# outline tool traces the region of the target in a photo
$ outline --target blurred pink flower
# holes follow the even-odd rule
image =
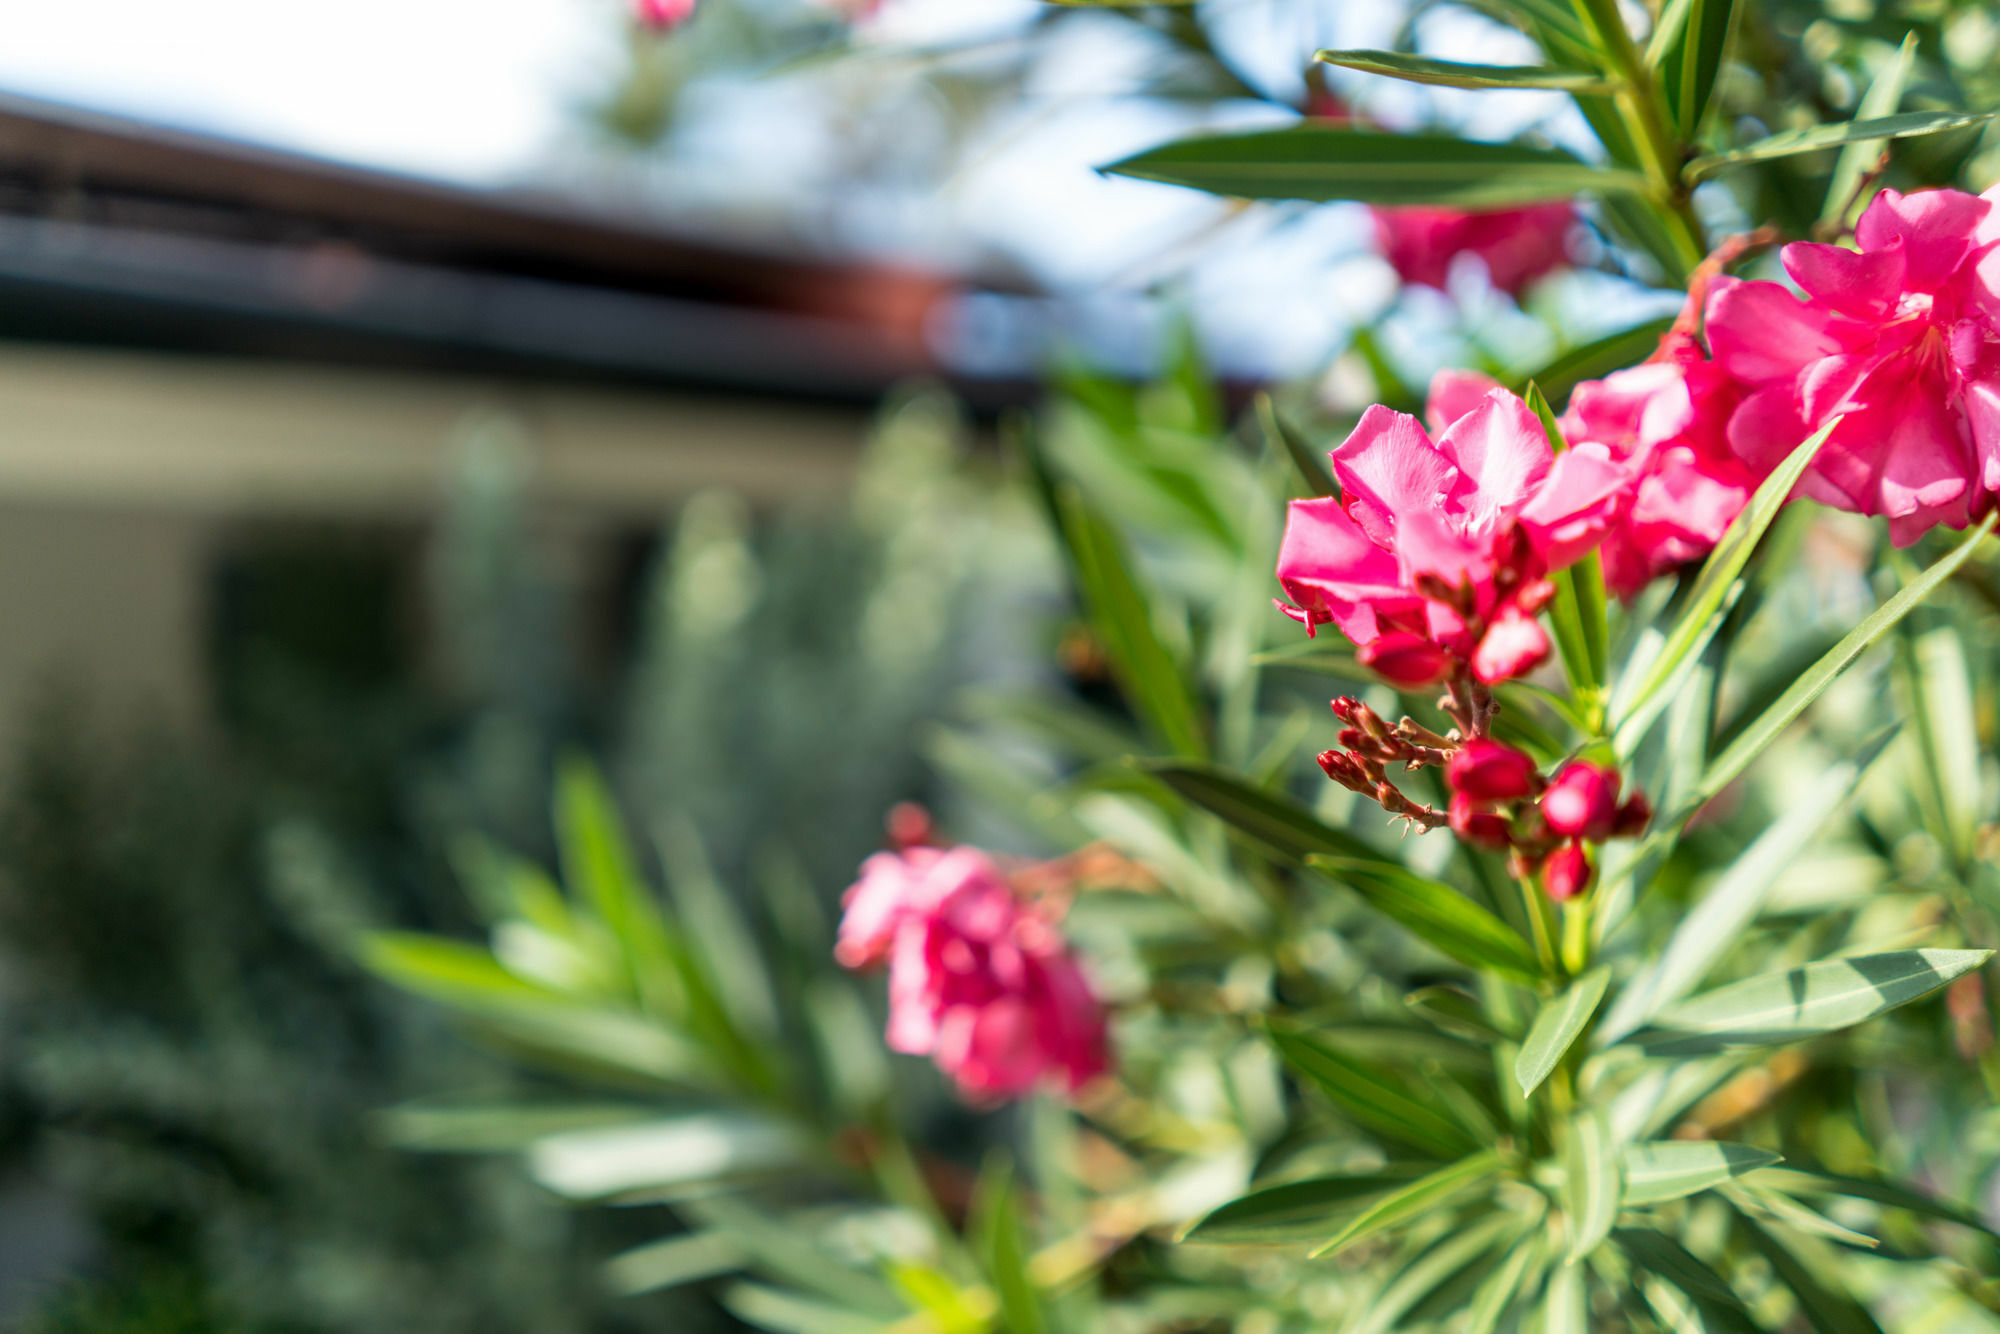
[[[1475,255],[1484,263],[1493,286],[1517,297],[1526,287],[1569,261],[1568,241],[1578,217],[1572,203],[1553,202],[1512,209],[1472,212],[1429,206],[1372,207],[1378,249],[1404,282],[1445,289],[1452,261],[1463,252]]]
[[[664,31],[677,27],[692,17],[698,0],[632,0],[632,13],[640,25],[649,29]]]
[[[887,1042],[896,1051],[930,1056],[971,1098],[1015,1097],[1054,1077],[1071,1093],[1107,1068],[1105,1013],[1056,927],[1017,896],[990,858],[978,849],[914,847],[870,857],[847,895],[835,957],[849,968],[887,961],[890,967]]]
[[[1752,467],[1733,452],[1726,436],[1730,415],[1743,396],[1744,388],[1704,355],[1691,336],[1670,332],[1652,361],[1576,386],[1561,425],[1570,444],[1601,444],[1633,474],[1599,548],[1607,586],[1617,596],[1632,598],[1652,579],[1708,554],[1770,469]]]
[[[1525,674],[1548,655],[1549,641],[1534,617],[1554,591],[1543,576],[1580,558],[1599,538],[1626,473],[1601,446],[1577,447],[1556,458],[1535,415],[1513,394],[1494,388],[1481,396],[1433,441],[1414,417],[1372,406],[1344,443],[1330,455],[1341,496],[1291,502],[1277,574],[1293,605],[1279,607],[1309,628],[1331,621],[1360,648],[1363,662],[1436,663],[1439,677],[1456,661],[1487,683]],[[1435,407],[1464,406],[1462,377],[1440,377]]]
[[[1550,831],[1562,836],[1600,842],[1610,837],[1617,821],[1622,778],[1616,769],[1584,761],[1575,761],[1563,768],[1540,798],[1540,810]]]
[[[1993,246],[2000,234],[1993,198],[1940,189],[1910,195],[1884,189],[1863,213],[1856,228],[1857,249],[1797,242],[1782,252],[1786,270],[1807,296],[1803,303],[1778,283],[1717,279],[1708,299],[1706,331],[1716,363],[1751,389],[1728,420],[1728,443],[1753,469],[1767,471],[1835,414],[1846,414],[1801,482],[1800,493],[1840,508],[1888,516],[1892,540],[1905,546],[1938,523],[1961,528],[1990,509],[2000,482],[2000,257]]]

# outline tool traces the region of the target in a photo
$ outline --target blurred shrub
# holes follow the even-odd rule
[[[374,1112],[440,1087],[521,1085],[422,1011],[361,976],[348,957],[355,933],[384,926],[460,932],[470,924],[446,836],[469,827],[527,849],[546,845],[547,780],[556,753],[616,728],[629,739],[611,757],[645,808],[697,824],[718,862],[767,864],[782,833],[787,876],[829,890],[843,884],[886,803],[917,792],[919,723],[987,651],[960,633],[961,608],[996,566],[981,488],[959,467],[960,425],[948,403],[921,395],[893,406],[865,463],[851,511],[754,515],[729,495],[696,496],[669,528],[633,611],[633,649],[596,664],[580,661],[585,596],[531,521],[529,451],[502,423],[477,426],[426,567],[431,653],[408,644],[395,535],[279,543],[277,554],[224,572],[215,648],[219,733],[207,739],[118,730],[77,701],[50,698],[0,805],[0,919],[6,991],[0,1069],[10,1146],[78,1193],[98,1227],[109,1286],[56,1296],[39,1318],[43,1328],[553,1331],[622,1327],[587,1260],[642,1225],[632,1214],[575,1220],[503,1164],[473,1159],[413,1159],[381,1142]],[[825,802],[824,774],[841,773],[840,800]],[[676,1329],[703,1323],[677,1308]]]

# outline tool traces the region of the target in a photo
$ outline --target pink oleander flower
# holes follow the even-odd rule
[[[1594,871],[1587,852],[1581,844],[1573,842],[1554,849],[1543,861],[1540,870],[1544,890],[1553,901],[1564,902],[1588,890]]]
[[[640,25],[646,28],[661,31],[678,27],[692,17],[698,0],[632,0],[632,13]]]
[[[1561,426],[1570,444],[1598,443],[1631,471],[1631,482],[1621,495],[1599,549],[1607,588],[1620,597],[1631,599],[1653,579],[1707,555],[1770,470],[1747,463],[1729,447],[1726,424],[1744,393],[1744,387],[1703,354],[1690,334],[1671,332],[1651,361],[1575,387]]]
[[[1055,925],[1016,895],[991,858],[977,849],[918,847],[870,856],[846,898],[835,958],[850,968],[887,961],[890,970],[887,1042],[895,1051],[931,1056],[969,1098],[1015,1097],[1054,1077],[1071,1093],[1107,1068],[1105,1013]]]
[[[1540,787],[1541,779],[1534,760],[1526,754],[1502,742],[1484,738],[1473,738],[1464,742],[1453,755],[1446,768],[1447,781],[1454,790],[1480,801],[1514,800],[1531,795]]]
[[[1372,207],[1377,243],[1385,258],[1404,282],[1444,290],[1453,260],[1464,252],[1481,259],[1494,287],[1517,297],[1531,284],[1569,262],[1568,242],[1578,218],[1572,203],[1552,202],[1511,209],[1470,212],[1430,206]]]
[[[1728,441],[1736,454],[1765,474],[1835,414],[1845,414],[1801,482],[1800,493],[1840,508],[1887,517],[1893,542],[1906,546],[1936,524],[1963,527],[1989,510],[2000,484],[2000,261],[1993,244],[2000,234],[1995,198],[1942,189],[1907,195],[1884,189],[1862,214],[1856,229],[1857,250],[1802,242],[1785,247],[1785,269],[1807,296],[1803,303],[1778,283],[1717,279],[1708,298],[1705,329],[1716,364],[1751,390],[1727,421]]]
[[[1550,641],[1534,617],[1554,591],[1544,575],[1577,561],[1600,537],[1626,473],[1601,446],[1581,446],[1556,457],[1534,414],[1513,394],[1496,388],[1480,395],[1433,440],[1414,417],[1372,406],[1344,443],[1329,455],[1341,496],[1291,502],[1276,574],[1293,605],[1278,606],[1309,629],[1332,622],[1357,645],[1359,659],[1410,689],[1463,668],[1487,684],[1527,673],[1547,657]],[[1446,374],[1433,387],[1433,407],[1463,407],[1465,380]]]

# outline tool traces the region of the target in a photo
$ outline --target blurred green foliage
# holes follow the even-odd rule
[[[653,1230],[645,1211],[579,1216],[491,1159],[414,1159],[391,1144],[380,1110],[444,1087],[533,1088],[357,969],[352,942],[366,929],[463,931],[476,920],[452,871],[469,829],[525,849],[547,849],[546,796],[557,756],[579,744],[607,754],[671,841],[695,825],[715,862],[830,891],[874,842],[885,805],[923,792],[919,726],[958,682],[1002,665],[1007,649],[963,632],[967,607],[1004,600],[1011,581],[978,479],[960,468],[965,430],[948,400],[917,392],[886,407],[851,500],[756,514],[729,494],[695,495],[669,521],[627,587],[577,584],[578,551],[537,522],[530,445],[503,420],[469,428],[446,515],[426,550],[405,533],[283,531],[242,546],[220,569],[212,630],[215,728],[198,738],[105,717],[53,688],[0,807],[0,935],[6,939],[0,1092],[8,1153],[73,1193],[94,1223],[102,1283],[52,1294],[36,1329],[613,1331],[654,1315],[696,1330],[702,1308],[614,1299],[596,1272],[604,1253]],[[815,801],[828,773],[841,775],[842,802]],[[430,642],[412,640],[414,608]]]

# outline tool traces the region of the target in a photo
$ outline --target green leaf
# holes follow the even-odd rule
[[[1820,217],[1822,223],[1839,226],[1848,220],[1851,205],[1860,203],[1856,196],[1864,178],[1874,166],[1881,151],[1882,140],[1853,140],[1843,147],[1830,180]],[[1917,32],[1908,32],[1896,54],[1875,78],[1856,109],[1855,119],[1866,121],[1890,116],[1898,112],[1916,54]]]
[[[1056,498],[1064,536],[1085,601],[1115,673],[1133,707],[1169,752],[1198,759],[1206,750],[1196,709],[1179,666],[1157,636],[1147,599],[1141,591],[1119,537],[1110,524],[1089,505],[1075,487],[1066,485],[1057,488]]]
[[[1255,410],[1259,424],[1267,440],[1277,443],[1289,456],[1311,495],[1319,497],[1337,496],[1339,491],[1326,465],[1301,434],[1282,418],[1268,393],[1260,392],[1255,397]]]
[[[1283,129],[1191,138],[1154,149],[1106,167],[1110,173],[1192,187],[1221,195],[1260,199],[1351,200],[1385,205],[1428,204],[1474,209],[1497,208],[1571,197],[1586,191],[1628,191],[1644,189],[1644,179],[1634,172],[1592,167],[1564,150],[1520,144],[1485,143],[1436,133],[1402,135],[1309,123]]]
[[[1170,788],[1284,858],[1301,862],[1308,854],[1319,853],[1390,866],[1397,866],[1356,836],[1320,822],[1302,804],[1282,795],[1266,791],[1212,766],[1172,762],[1142,763],[1142,769],[1167,784]]]
[[[1004,1160],[996,1155],[982,1172],[966,1229],[967,1235],[999,1299],[999,1328],[1009,1334],[1047,1334],[1049,1324],[1040,1296],[1027,1271],[1027,1247],[1011,1172]]]
[[[699,1113],[632,1124],[568,1131],[540,1139],[527,1154],[530,1174],[547,1189],[573,1200],[598,1200],[751,1176],[794,1175],[810,1161],[810,1145],[796,1127],[776,1118],[740,1111]]]
[[[1572,1118],[1564,1151],[1563,1205],[1569,1228],[1567,1264],[1573,1266],[1607,1238],[1615,1222],[1622,1198],[1621,1163],[1617,1145],[1600,1108],[1591,1106]]]
[[[1923,949],[1822,961],[1783,973],[1770,974],[1721,988],[1664,1010],[1653,1025],[1623,1039],[1657,1054],[1685,1055],[1734,1048],[1781,1044],[1844,1028],[1928,995],[1984,963],[1994,952],[1987,950]]]
[[[1590,71],[1549,66],[1502,66],[1456,62],[1385,50],[1318,50],[1314,59],[1333,65],[1422,84],[1467,89],[1533,89],[1578,92],[1610,93],[1615,87],[1601,75]]]
[[[1514,1066],[1515,1077],[1524,1097],[1533,1093],[1555,1068],[1583,1030],[1600,1004],[1611,977],[1609,967],[1600,967],[1576,979],[1563,993],[1544,1004],[1524,1040]]]
[[[1330,1048],[1302,1034],[1270,1025],[1269,1036],[1286,1061],[1359,1124],[1437,1157],[1451,1157],[1476,1147],[1461,1126],[1409,1095],[1387,1072]]]
[[[1545,975],[1532,949],[1524,939],[1498,917],[1450,887],[1392,863],[1314,854],[1306,857],[1307,865],[1352,888],[1377,909],[1447,956],[1472,968],[1496,971],[1516,979],[1533,982]]]
[[[1885,738],[1854,762],[1838,763],[1790,798],[1790,808],[1746,849],[1678,925],[1660,957],[1631,980],[1609,1012],[1596,1038],[1600,1044],[1611,1042],[1640,1026],[1661,1008],[1689,994],[1751,925],[1779,874],[1796,860],[1852,793],[1862,772],[1882,749]]]
[[[1743,1309],[1741,1301],[1726,1281],[1674,1239],[1652,1228],[1625,1227],[1612,1230],[1612,1239],[1637,1268],[1661,1277],[1698,1302],[1712,1302],[1739,1312]]]
[[[1556,1267],[1551,1273],[1541,1307],[1541,1334],[1591,1334],[1584,1269],[1572,1263]]]
[[[1624,1202],[1633,1205],[1661,1202],[1685,1197],[1747,1173],[1782,1161],[1780,1155],[1750,1146],[1731,1142],[1665,1140],[1631,1144],[1624,1150]]]
[[[1676,39],[1664,49],[1657,65],[1662,88],[1680,140],[1694,141],[1702,120],[1734,26],[1735,0],[1691,0]]]
[[[1762,715],[1744,727],[1722,753],[1711,763],[1695,795],[1696,803],[1708,800],[1725,787],[1851,663],[1968,560],[2000,518],[1998,513],[1988,515],[1957,547],[1870,614],[1788,688]]]
[[[375,1130],[386,1141],[402,1148],[430,1152],[490,1153],[519,1150],[548,1135],[565,1131],[635,1123],[653,1119],[653,1111],[634,1102],[563,1103],[485,1099],[425,1099],[405,1103],[379,1112],[372,1118]]]
[[[1786,1167],[1769,1170],[1761,1179],[1773,1189],[1794,1193],[1834,1194],[1872,1201],[1879,1204],[1971,1228],[1996,1238],[2000,1235],[1969,1210],[1938,1200],[1916,1188],[1887,1180],[1869,1179]]]
[[[723,1231],[685,1233],[623,1252],[604,1263],[604,1277],[611,1290],[622,1296],[632,1296],[706,1279],[741,1268],[750,1259],[747,1253]]]
[[[1574,693],[1582,700],[1595,701],[1608,676],[1608,639],[1606,593],[1599,558],[1594,550],[1578,562],[1550,576],[1558,591],[1549,608],[1557,646]],[[1540,421],[1553,450],[1561,454],[1569,448],[1553,412],[1538,386],[1530,381],[1525,394],[1526,403]]]
[[[1312,1253],[1315,1258],[1336,1252],[1355,1242],[1434,1210],[1466,1191],[1489,1181],[1496,1175],[1499,1163],[1497,1155],[1491,1150],[1474,1154],[1407,1185],[1375,1203]]]
[[[1633,365],[1651,354],[1674,323],[1670,317],[1664,317],[1612,333],[1566,350],[1528,376],[1514,378],[1514,388],[1523,389],[1529,382],[1539,386],[1551,405],[1563,403],[1577,384]]]
[[[1901,644],[1904,672],[1912,696],[1909,709],[1930,811],[1940,838],[1958,868],[1970,868],[1975,854],[1975,841],[1983,805],[1978,720],[1963,644],[1955,627],[1945,623],[1919,634],[1905,634]]]
[[[1455,1230],[1424,1251],[1398,1273],[1393,1274],[1368,1301],[1364,1315],[1343,1334],[1384,1334],[1397,1327],[1404,1316],[1436,1291],[1460,1275],[1493,1249],[1503,1234],[1519,1226],[1514,1218],[1497,1210],[1476,1224]]]
[[[1740,1213],[1773,1221],[1800,1232],[1859,1249],[1872,1250],[1880,1246],[1877,1239],[1839,1223],[1789,1196],[1776,1191],[1763,1189],[1755,1182],[1730,1182],[1716,1187],[1717,1193]]]
[[[1492,1269],[1475,1292],[1468,1306],[1466,1320],[1460,1334],[1493,1334],[1503,1317],[1520,1297],[1530,1270],[1541,1258],[1543,1244],[1540,1237],[1531,1232],[1517,1241],[1504,1259]]]
[[[570,756],[559,767],[555,796],[555,826],[565,882],[589,903],[620,946],[635,994],[651,1009],[677,1015],[685,1006],[667,925],[654,898],[637,871],[614,800],[597,767],[581,757]]]
[[[1866,1309],[1848,1295],[1831,1290],[1785,1245],[1739,1209],[1734,1220],[1736,1227],[1770,1263],[1773,1271],[1798,1300],[1800,1310],[1813,1330],[1821,1334],[1882,1334],[1880,1326]]]
[[[1732,167],[1785,156],[1828,149],[1855,142],[1888,140],[1932,134],[1981,124],[2000,113],[2000,109],[1975,112],[1920,111],[1781,132],[1740,148],[1696,158],[1684,169],[1684,179],[1692,185]]]
[[[1332,636],[1323,636],[1253,654],[1251,660],[1254,665],[1265,667],[1285,667],[1334,677],[1346,681],[1372,684],[1376,678],[1356,662],[1353,646]]]
[[[1622,688],[1617,692],[1622,714],[1617,726],[1616,743],[1620,755],[1630,755],[1669,697],[1669,688],[1685,664],[1698,655],[1720,625],[1725,604],[1758,543],[1788,499],[1797,482],[1840,420],[1837,416],[1792,451],[1785,461],[1762,483],[1725,532],[1699,571],[1681,614],[1656,655],[1647,663],[1636,687],[1629,694]]]
[[[758,1269],[770,1275],[795,1284],[857,1316],[873,1317],[875,1323],[890,1321],[908,1313],[904,1301],[883,1275],[837,1257],[823,1239],[834,1234],[833,1220],[814,1218],[809,1226],[800,1226],[805,1220],[774,1217],[744,1202],[739,1195],[719,1193],[692,1196],[676,1202],[676,1210],[700,1225],[722,1230],[749,1253]]]
[[[358,946],[361,964],[392,984],[463,1013],[497,1039],[524,1049],[540,1061],[562,1065],[580,1065],[672,1083],[709,1085],[715,1076],[707,1058],[678,1034],[625,1011],[605,1008],[525,980],[505,969],[483,948],[414,933],[382,932],[365,935]]]
[[[1453,987],[1438,985],[1419,989],[1404,996],[1405,1004],[1440,1029],[1479,1044],[1497,1044],[1506,1040],[1506,1036],[1494,1027],[1474,997]]]
[[[1286,1245],[1323,1239],[1382,1196],[1408,1183],[1416,1173],[1414,1169],[1386,1170],[1368,1175],[1319,1177],[1265,1188],[1224,1204],[1188,1227],[1179,1238],[1182,1242],[1233,1245]]]
[[[774,1334],[879,1334],[884,1322],[826,1302],[802,1296],[794,1292],[763,1284],[740,1282],[729,1286],[719,1295],[719,1301],[732,1314],[750,1326]]]

